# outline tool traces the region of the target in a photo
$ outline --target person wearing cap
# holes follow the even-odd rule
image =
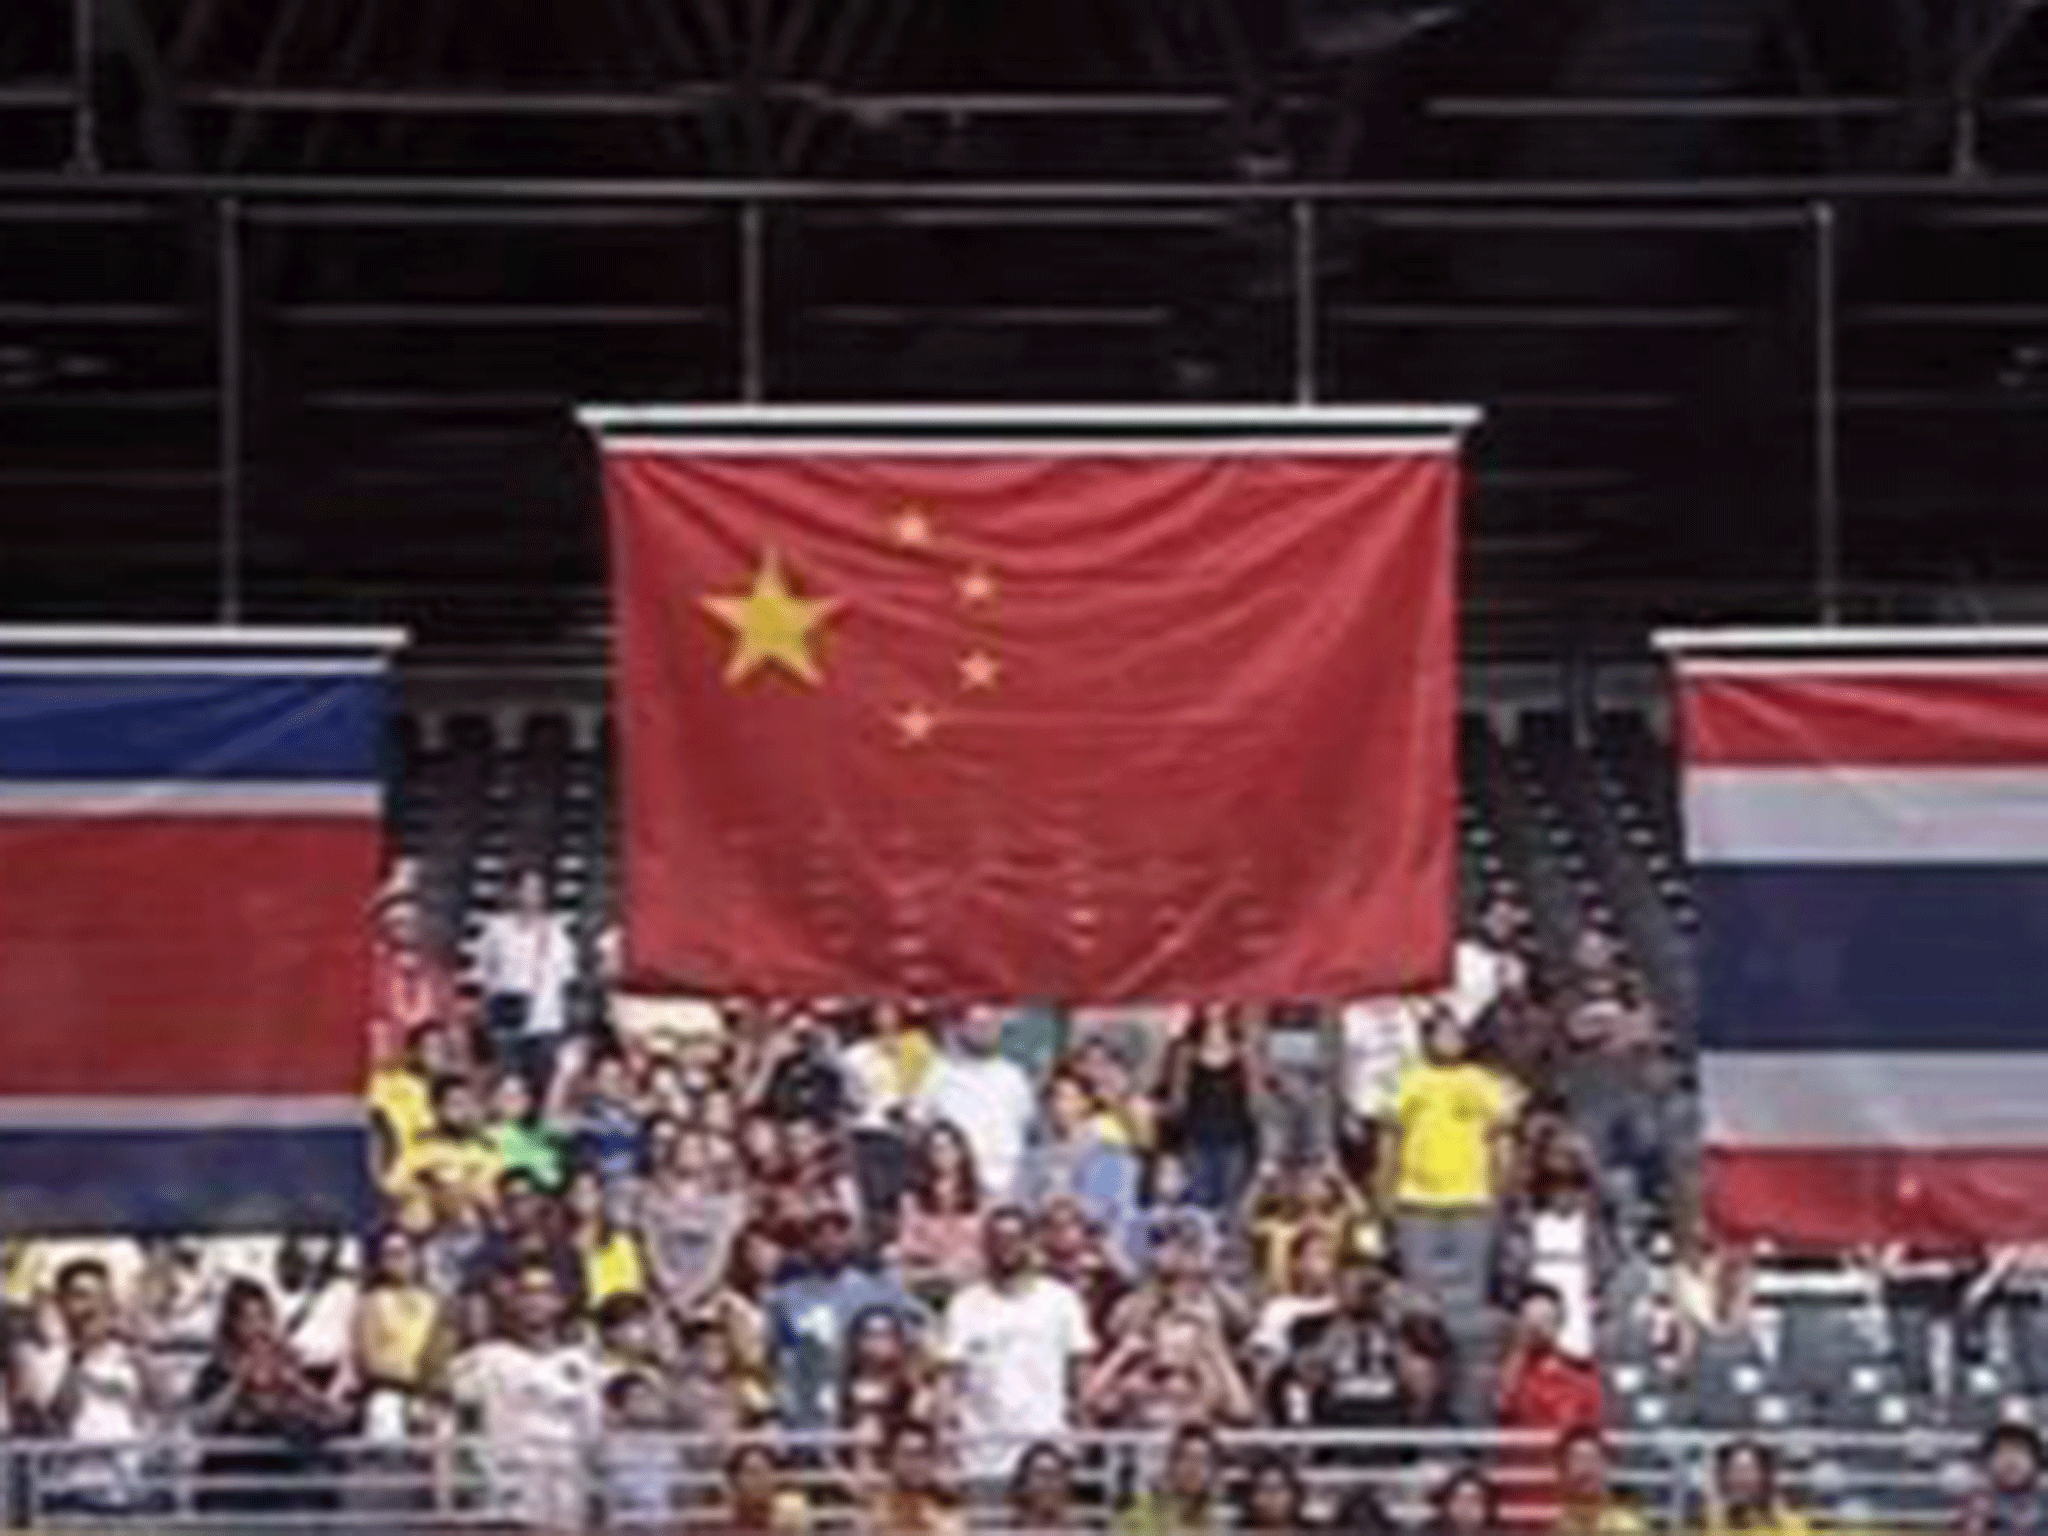
[[[857,1262],[856,1226],[850,1213],[833,1207],[813,1214],[807,1229],[802,1271],[771,1290],[766,1307],[770,1357],[781,1423],[792,1430],[826,1430],[836,1422],[838,1389],[847,1341],[856,1318],[871,1310],[892,1311],[921,1326],[925,1314],[896,1278],[878,1275]]]

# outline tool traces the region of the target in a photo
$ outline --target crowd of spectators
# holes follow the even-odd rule
[[[1082,1528],[1102,1512],[1132,1536],[1229,1528],[1387,1530],[1417,1513],[1430,1530],[1636,1531],[1643,1520],[1609,1485],[1600,1341],[1624,1325],[1616,1270],[1684,1214],[1664,1122],[1674,1062],[1661,1024],[1611,945],[1589,935],[1569,976],[1534,976],[1511,904],[1488,907],[1443,994],[1359,1002],[1330,1015],[1229,1006],[1160,1010],[941,1008],[898,1003],[644,1000],[609,995],[605,944],[580,944],[528,875],[459,971],[436,954],[403,878],[381,901],[372,1106],[385,1219],[373,1233],[288,1234],[269,1241],[28,1242],[13,1254],[9,1407],[15,1432],[65,1443],[39,1494],[102,1514],[146,1509],[156,1496],[139,1442],[173,1432],[205,1439],[201,1500],[247,1511],[344,1498],[403,1507],[436,1477],[488,1514],[531,1525],[675,1523],[683,1483],[717,1483],[723,1498],[686,1517],[704,1530]],[[1770,1455],[1753,1445],[1723,1458],[1715,1485],[1724,1529],[1803,1530],[1775,1493]],[[1529,1432],[1482,1459],[1312,1431],[1485,1429]],[[2009,1478],[1986,1494],[1985,1531],[2043,1529],[2033,1481]],[[1320,1095],[1280,1068],[1281,1040],[1303,1034],[1326,1045]],[[1231,1431],[1299,1431],[1297,1451],[1241,1464],[1224,1452]],[[1708,1281],[1693,1329],[1678,1308],[1675,1349],[1708,1348],[1729,1287]],[[1137,1447],[1112,1465],[1075,1448],[1083,1430]]]

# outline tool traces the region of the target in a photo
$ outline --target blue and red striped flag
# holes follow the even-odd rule
[[[365,1117],[367,958],[364,913],[380,868],[387,636],[292,653],[160,636],[108,649],[87,636],[0,631],[0,1003],[10,1048],[0,1054],[0,1224],[17,1231],[208,1230],[357,1221],[371,1212]]]
[[[1700,1036],[1710,1215],[1729,1233],[1828,1244],[1891,1240],[1943,1245],[2048,1235],[2048,840],[2048,660],[1919,652],[1912,655],[1682,656],[1679,666],[1686,828],[1702,923]]]

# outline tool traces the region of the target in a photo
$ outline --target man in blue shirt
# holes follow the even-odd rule
[[[877,1275],[857,1264],[853,1217],[841,1210],[828,1210],[814,1216],[807,1234],[807,1262],[797,1275],[777,1285],[768,1296],[768,1334],[777,1403],[783,1427],[794,1430],[823,1430],[835,1427],[845,1348],[853,1323],[860,1315],[876,1308],[896,1312],[917,1327],[925,1322],[923,1311],[897,1280]]]

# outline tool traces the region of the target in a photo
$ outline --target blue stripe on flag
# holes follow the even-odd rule
[[[1699,1039],[1706,1050],[1960,1051],[2048,1049],[2048,868],[2033,866],[1860,865],[1807,866],[1703,865],[1693,871],[1702,928]]]
[[[112,676],[0,676],[0,778],[49,781],[122,780],[381,780],[386,684],[382,676]]]
[[[377,1211],[367,1132],[358,1126],[317,1129],[246,1129],[187,1131],[0,1131],[0,1229],[56,1234],[99,1230],[137,1233],[362,1229]]]

